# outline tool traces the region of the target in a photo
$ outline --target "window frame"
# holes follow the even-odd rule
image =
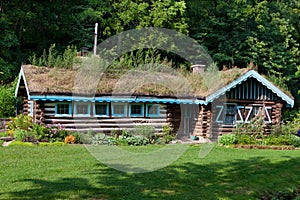
[[[140,103],[133,103],[129,105],[129,116],[132,117],[144,117],[144,104]],[[132,106],[141,106],[141,113],[139,114],[133,114],[131,113],[132,109]]]
[[[112,117],[127,117],[127,104],[125,103],[112,103],[111,106],[111,113]],[[115,114],[115,106],[120,106],[118,105],[123,105],[124,110],[123,114]]]
[[[238,112],[237,108],[237,104],[235,103],[226,103],[226,106],[224,110],[225,114],[224,112],[224,117],[223,124],[226,125],[236,125],[237,121],[236,119],[237,117]],[[227,123],[227,119],[226,121],[227,115],[228,117],[231,116],[231,117],[234,116],[234,118],[233,123]],[[227,113],[229,106],[233,106],[233,109],[230,111],[234,111],[234,113],[228,112]]]
[[[99,117],[109,117],[109,103],[96,103],[98,102],[94,103],[93,108],[93,112],[94,116]],[[96,111],[96,106],[98,105],[106,105],[106,114],[97,114]]]
[[[66,117],[64,116],[68,117],[72,116],[72,103],[70,102],[56,102],[55,105],[55,116],[61,116]],[[58,114],[58,105],[59,105],[61,104],[66,104],[68,105],[69,113],[67,114]]]
[[[215,122],[216,120],[216,122],[226,126],[236,125],[238,123],[237,119],[237,115],[240,114],[240,113],[238,109],[239,108],[241,107],[236,105],[238,104],[234,103],[225,103],[222,105],[218,105],[215,107],[219,109],[219,112],[217,114]],[[233,123],[227,123],[226,121],[226,117],[233,116],[234,116],[234,120]],[[228,106],[232,106],[234,107],[233,109],[234,113],[230,113],[226,111],[229,111],[227,110]]]
[[[34,101],[32,100],[30,101],[29,102],[29,109],[28,116],[29,116],[33,117],[34,109]]]
[[[91,115],[91,103],[87,102],[75,102],[74,105],[74,116],[86,117],[90,117]],[[87,108],[88,113],[86,114],[78,114],[77,107],[79,105],[85,105],[89,106]]]
[[[146,104],[146,117],[159,117],[160,115],[160,104]],[[152,106],[157,106],[158,110],[157,108],[157,113],[155,114],[150,114],[149,111],[149,107]]]

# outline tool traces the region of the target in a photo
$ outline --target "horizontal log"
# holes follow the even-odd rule
[[[167,125],[167,123],[163,122],[161,123],[135,123],[121,124],[113,123],[115,124],[109,123],[110,124],[104,123],[93,123],[88,124],[84,123],[83,124],[78,123],[70,124],[59,124],[67,128],[70,127],[133,127],[143,125],[148,125],[156,127],[161,127]],[[57,126],[59,125],[57,124],[53,124]]]
[[[79,122],[86,123],[97,123],[106,122],[119,123],[138,122],[142,121],[143,122],[149,122],[147,123],[154,122],[158,122],[165,121],[166,123],[166,119],[162,118],[156,118],[158,119],[152,118],[104,118],[100,119],[96,118],[89,118],[85,119],[77,118],[79,119],[73,118],[66,119],[64,118],[54,118],[52,119],[48,118],[44,120],[47,122],[51,122],[56,123],[58,122],[63,123],[75,123],[73,122],[81,123]]]
[[[119,128],[84,128],[80,129],[70,128],[71,129],[66,129],[64,130],[75,132],[73,131],[80,132],[89,132],[87,131],[100,132],[110,131],[117,130],[122,130]],[[161,132],[162,130],[162,128],[158,128],[154,130],[157,132]],[[135,128],[125,128],[128,130],[132,130]]]
[[[55,108],[53,107],[45,107],[44,110],[47,111],[51,111],[55,112]]]

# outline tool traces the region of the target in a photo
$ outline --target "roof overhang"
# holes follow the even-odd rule
[[[127,97],[108,96],[102,97],[92,97],[72,96],[64,96],[58,95],[60,96],[54,95],[34,95],[30,96],[30,100],[52,101],[72,101],[93,102],[118,102],[139,103],[146,103],[144,102],[153,103],[160,103],[181,104],[204,104],[204,101],[196,98],[183,99],[179,98],[168,98],[148,97],[133,97],[135,96]]]

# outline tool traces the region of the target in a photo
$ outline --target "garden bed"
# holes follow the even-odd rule
[[[266,149],[281,150],[293,150],[297,149],[293,146],[276,146],[260,145],[245,145],[237,144],[233,146],[235,147],[233,148],[237,148],[252,149]]]

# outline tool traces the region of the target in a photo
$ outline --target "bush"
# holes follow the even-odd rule
[[[117,139],[114,137],[109,136],[107,137],[108,143],[108,145],[117,145]]]
[[[97,135],[91,137],[91,144],[95,145],[99,145],[108,144],[108,140],[105,134],[103,133],[100,133],[96,134]]]
[[[53,146],[62,146],[67,145],[63,142],[55,141],[57,142],[53,142],[52,145]]]
[[[224,134],[226,135],[222,135],[219,140],[218,142],[223,145],[232,145],[237,143],[238,142],[237,137],[235,134]]]
[[[76,140],[75,138],[76,137],[72,135],[68,135],[65,139],[64,142],[67,144],[74,144]]]
[[[0,140],[0,146],[1,148],[4,142],[3,140]]]
[[[254,136],[250,135],[242,134],[238,134],[236,135],[237,137],[237,144],[247,145],[248,144],[256,144],[256,140]]]
[[[25,137],[30,135],[30,133],[26,130],[21,129],[17,129],[13,132],[15,133],[13,134],[16,141],[23,141],[23,140]]]
[[[77,133],[76,135],[75,133],[76,140],[78,143],[85,144],[91,144],[92,142],[92,135],[91,135],[88,133],[84,134],[86,133]]]
[[[15,116],[15,113],[16,99],[14,95],[14,87],[11,87],[0,85],[0,118],[3,118]]]
[[[0,132],[0,138],[3,137],[7,136],[9,135],[5,132]]]
[[[19,129],[28,131],[32,129],[33,126],[32,119],[30,116],[18,115],[18,116],[12,119],[12,121],[7,123],[7,127],[6,131],[8,135],[13,136],[15,130]]]
[[[167,144],[171,142],[173,139],[174,141],[175,135],[173,133],[173,128],[169,126],[166,125],[162,127],[163,139],[162,137],[163,142]]]
[[[45,142],[40,142],[39,141],[38,146],[51,146],[52,144],[53,143]]]
[[[32,133],[34,134],[37,139],[38,140],[40,141],[45,140],[49,140],[46,138],[48,138],[50,134],[50,130],[49,130],[45,127],[41,125],[35,124],[34,124],[32,129]]]
[[[79,132],[73,132],[72,134],[75,138],[75,142],[73,143],[80,143],[78,144],[82,143],[82,138],[81,138],[83,134]]]
[[[34,144],[30,142],[15,141],[11,142],[8,146],[34,146]]]
[[[263,113],[259,113],[259,114],[252,119],[251,119],[250,123],[238,123],[236,127],[233,129],[233,133],[237,134],[238,135],[250,135],[254,137],[256,139],[262,139],[265,133],[265,128],[269,125],[264,122],[264,118]]]
[[[286,135],[282,135],[278,136],[270,135],[267,137],[266,136],[265,143],[267,145],[292,145],[296,147],[299,147],[300,145],[300,138],[297,136],[288,134]]]
[[[295,147],[299,147],[300,145],[300,138],[298,136],[294,135],[290,135],[290,140],[289,141],[290,145],[293,145]]]
[[[134,127],[133,134],[136,135],[140,135],[150,139],[151,138],[153,137],[155,132],[155,128],[153,126],[149,125],[141,125]]]

